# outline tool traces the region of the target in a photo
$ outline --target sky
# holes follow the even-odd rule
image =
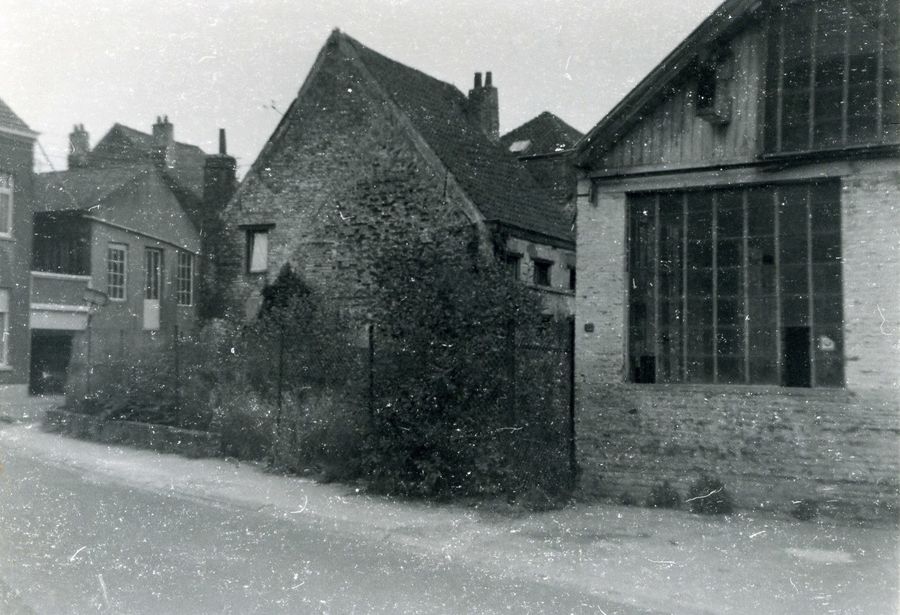
[[[195,144],[211,154],[217,150],[218,127],[227,129],[229,153],[237,157],[240,175],[249,167],[294,97],[332,29],[337,27],[372,49],[468,91],[476,71],[491,71],[499,93],[501,133],[508,132],[546,109],[585,133],[710,13],[722,0],[221,0],[214,2],[191,0],[0,0],[0,97],[40,135],[35,157],[37,170],[65,169],[69,133],[75,123],[86,125],[93,145],[117,122],[148,133],[157,116],[168,115],[178,141]]]

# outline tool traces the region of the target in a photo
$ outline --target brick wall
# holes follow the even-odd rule
[[[818,501],[826,514],[867,518],[896,516],[900,499],[900,452],[898,448],[900,401],[891,392],[856,394],[846,391],[820,390],[789,390],[780,388],[610,384],[578,387],[577,425],[579,461],[583,469],[582,487],[588,493],[618,497],[624,492],[643,502],[653,485],[669,479],[684,497],[689,484],[705,471],[721,477],[741,508],[790,511],[794,501],[809,497]]]
[[[814,498],[830,513],[839,516],[896,518],[900,485],[900,379],[900,176],[891,160],[866,163],[834,163],[790,169],[780,174],[751,171],[688,175],[607,182],[591,196],[589,180],[580,182],[578,201],[579,282],[576,296],[577,436],[584,491],[618,498],[624,492],[642,502],[653,485],[667,478],[685,495],[688,485],[704,471],[722,476],[741,507],[789,510],[796,499]],[[761,386],[637,385],[624,383],[625,329],[627,321],[625,255],[626,194],[633,190],[659,190],[776,181],[793,181],[830,176],[841,179],[846,389],[793,389]]]
[[[900,398],[900,171],[876,170],[872,172],[861,172],[844,178],[842,182],[842,212],[844,305],[846,348],[845,353],[847,386],[852,389],[891,387]]]
[[[30,350],[29,308],[33,197],[33,144],[31,139],[0,134],[0,173],[13,174],[14,182],[12,239],[0,238],[0,287],[8,291],[10,302],[9,309],[8,366],[0,368],[0,399],[16,400],[27,396]]]

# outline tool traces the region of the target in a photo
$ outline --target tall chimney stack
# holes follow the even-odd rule
[[[87,157],[90,151],[89,134],[85,129],[83,124],[73,126],[73,130],[69,136],[69,144],[68,167],[70,169],[81,168],[87,166]]]
[[[481,130],[493,141],[499,141],[499,114],[498,91],[492,84],[492,74],[489,70],[485,75],[485,81],[482,86],[482,75],[479,71],[475,73],[474,86],[468,93],[468,99],[467,114],[471,123]]]
[[[200,217],[202,258],[200,262],[201,285],[208,290],[200,295],[199,311],[202,317],[222,317],[223,311],[222,289],[228,284],[221,278],[227,270],[221,259],[226,258],[229,250],[225,247],[228,243],[222,213],[237,188],[235,158],[227,154],[225,129],[219,129],[219,153],[206,156],[203,174],[204,183],[202,208]]]
[[[236,186],[236,162],[235,158],[227,154],[226,143],[226,129],[219,129],[219,153],[206,156],[204,168],[204,188],[203,195],[204,207],[207,212],[214,212],[216,216],[225,206],[232,195]]]
[[[152,128],[153,148],[153,157],[155,163],[164,168],[168,168],[174,166],[174,146],[175,142],[174,137],[174,127],[169,121],[167,115],[160,118],[158,115],[156,121]]]

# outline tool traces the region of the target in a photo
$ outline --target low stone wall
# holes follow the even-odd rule
[[[163,453],[174,453],[192,457],[214,457],[220,454],[221,439],[219,434],[130,421],[104,421],[93,416],[55,409],[46,411],[43,422],[44,428],[48,431],[108,444],[119,444],[148,449]]]
[[[582,470],[582,490],[589,496],[619,497],[624,493],[642,503],[653,486],[668,479],[683,495],[702,472],[721,477],[740,508],[790,511],[799,499],[813,499],[819,503],[820,513],[833,517],[896,520],[900,503],[900,395],[895,392],[854,392],[839,390],[687,385],[642,385],[622,384],[588,387],[582,383],[578,390],[577,427],[578,460]]]

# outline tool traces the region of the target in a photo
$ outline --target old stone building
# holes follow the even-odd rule
[[[682,489],[702,472],[720,475],[742,506],[789,509],[796,500],[811,499],[836,513],[895,516],[898,502],[900,399],[900,113],[897,0],[763,1],[727,0],[591,131],[579,145],[577,345],[580,462],[586,488],[643,498],[651,486],[667,478]]]
[[[463,226],[473,226],[489,250],[496,246],[512,272],[542,295],[549,310],[571,314],[570,271],[575,267],[574,231],[547,194],[499,142],[498,94],[490,73],[477,75],[467,96],[451,85],[384,57],[337,30],[327,40],[305,82],[230,203],[225,216],[234,248],[231,260],[236,301],[252,314],[260,288],[288,262],[310,282],[344,303],[364,310],[371,288],[370,273],[387,246],[410,232],[440,232]]]
[[[37,134],[0,99],[0,406],[0,414],[5,413],[13,405],[18,406],[27,396],[28,370],[30,353],[29,314],[30,281],[28,267],[31,257],[32,212],[33,198],[33,147]],[[13,415],[14,407],[8,412]]]

